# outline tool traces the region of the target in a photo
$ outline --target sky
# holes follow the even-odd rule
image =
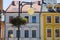
[[[10,3],[14,0],[3,0],[3,8],[5,11],[7,7],[8,9],[9,4],[12,4]],[[30,0],[23,0],[26,1],[32,1]]]
[[[11,5],[12,0],[3,0],[3,8],[5,11],[8,7],[10,3]],[[57,0],[57,3],[60,3],[60,0]],[[32,1],[30,0],[23,0],[26,1]]]

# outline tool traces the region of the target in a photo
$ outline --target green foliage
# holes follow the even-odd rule
[[[10,23],[14,26],[18,26],[25,25],[27,23],[27,19],[25,18],[20,17],[16,17],[12,19]]]

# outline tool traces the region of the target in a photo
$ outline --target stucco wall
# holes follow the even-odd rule
[[[39,30],[40,32],[39,20],[39,13],[35,13],[32,15],[30,15],[26,13],[23,13],[19,15],[22,17],[29,16],[29,23],[25,25],[21,26],[21,40],[40,40],[40,38],[39,35],[40,37]],[[5,40],[9,40],[7,39],[12,40],[17,40],[16,36],[16,32],[17,28],[16,27],[12,27],[10,23],[9,25],[9,16],[14,16],[14,17],[18,16],[18,13],[6,13],[5,16],[5,21],[6,25],[5,30]],[[8,38],[8,30],[13,30],[14,38]],[[29,30],[29,38],[25,38],[24,36],[24,32],[25,30]],[[36,30],[36,38],[32,38],[32,30]],[[36,16],[36,21],[37,19],[36,23],[32,23],[32,16]]]

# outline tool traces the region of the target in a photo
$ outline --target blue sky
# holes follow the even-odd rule
[[[6,10],[6,9],[9,5],[9,3],[10,5],[13,0],[3,0],[3,9]],[[23,0],[26,1],[32,1],[30,0]]]
[[[7,7],[8,9],[9,4],[11,4],[12,0],[3,0],[3,8],[5,11]],[[60,3],[60,0],[57,0],[58,3]],[[23,0],[26,1],[32,1],[30,0]]]

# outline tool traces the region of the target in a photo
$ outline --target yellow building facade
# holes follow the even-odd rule
[[[60,13],[54,12],[56,13],[50,12],[45,12],[41,13],[41,40],[60,40]]]
[[[3,0],[0,0],[0,10],[4,9],[3,8],[3,4],[2,6],[3,3]]]
[[[4,29],[5,23],[3,22],[1,22],[1,40],[4,40]]]
[[[1,17],[0,18],[0,40],[4,40],[4,27],[5,25],[3,21],[1,21]],[[0,0],[0,16],[1,16],[1,12],[3,9],[3,0]]]

